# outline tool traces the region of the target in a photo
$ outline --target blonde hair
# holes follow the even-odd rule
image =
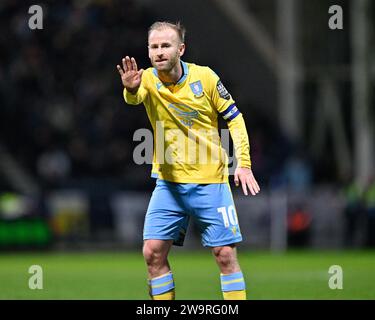
[[[184,43],[186,30],[184,26],[179,22],[173,23],[166,21],[157,21],[151,25],[148,31],[148,36],[150,36],[150,33],[154,30],[159,30],[163,29],[170,28],[176,31],[178,35],[181,42],[182,43]]]

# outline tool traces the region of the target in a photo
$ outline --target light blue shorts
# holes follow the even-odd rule
[[[144,240],[151,239],[170,240],[174,240],[174,244],[182,246],[188,225],[190,217],[196,222],[201,234],[203,246],[213,247],[226,245],[242,241],[242,237],[230,187],[228,183],[207,184],[175,183],[159,179],[157,179],[155,188],[152,194],[145,219],[143,237]]]

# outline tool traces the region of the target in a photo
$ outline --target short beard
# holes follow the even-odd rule
[[[158,67],[156,63],[153,63],[153,67],[158,71],[165,72],[169,72],[177,65],[178,61],[178,54],[175,55],[177,56],[175,56],[170,60],[163,66],[162,67]]]

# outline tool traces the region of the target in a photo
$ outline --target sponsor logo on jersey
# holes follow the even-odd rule
[[[180,119],[181,123],[190,128],[193,124],[193,119],[197,119],[198,117],[198,111],[195,110],[187,105],[175,103],[175,104],[170,103],[168,107],[169,108],[173,109],[173,113]]]

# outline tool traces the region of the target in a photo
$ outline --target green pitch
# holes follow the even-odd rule
[[[28,253],[0,254],[0,299],[148,299],[145,266],[140,252],[110,253]],[[250,252],[241,248],[239,258],[246,279],[249,299],[375,299],[375,251],[332,252],[328,251],[318,252],[312,251],[290,252],[280,255],[263,252]],[[210,300],[221,299],[219,273],[210,251],[190,252],[175,247],[170,256],[175,278],[177,299],[189,299]],[[328,285],[330,275],[328,271],[331,265],[340,265],[343,270],[343,290],[331,290]],[[30,265],[40,265],[43,270],[43,290],[30,290],[28,284],[31,276],[28,272]]]

